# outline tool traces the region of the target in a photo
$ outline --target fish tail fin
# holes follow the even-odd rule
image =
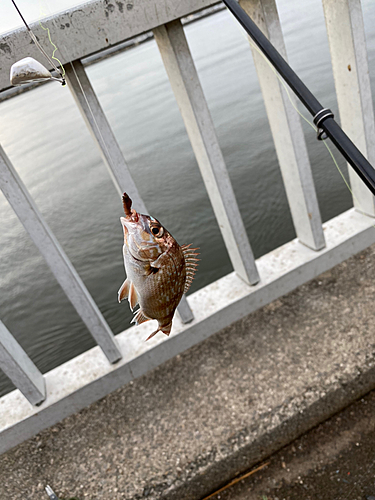
[[[149,340],[157,334],[160,330],[159,328],[151,334],[146,340],[147,341]]]
[[[170,321],[170,323],[165,326],[163,326],[159,328],[161,332],[165,333],[168,337],[169,336],[171,331],[172,325],[172,321]]]
[[[150,335],[146,340],[147,341],[156,335],[159,331],[164,333],[168,336],[169,336],[171,331],[172,325],[172,321],[170,321],[170,323],[164,326],[160,326],[160,324],[159,323],[159,328]]]

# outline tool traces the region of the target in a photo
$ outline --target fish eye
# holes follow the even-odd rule
[[[162,226],[153,226],[152,228],[151,226],[151,231],[155,236],[160,238],[161,237],[163,236],[164,231]]]

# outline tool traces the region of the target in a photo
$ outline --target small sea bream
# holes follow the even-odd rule
[[[119,290],[118,295],[119,302],[128,297],[131,310],[139,303],[139,308],[135,313],[132,323],[137,325],[153,319],[158,320],[158,328],[145,340],[148,340],[160,331],[169,336],[172,326],[172,320],[176,309],[184,293],[188,291],[194,277],[198,261],[196,249],[188,245],[180,246],[168,231],[161,225],[159,221],[150,216],[137,213],[132,207],[132,201],[125,192],[123,198],[123,204],[126,217],[121,217],[124,234],[124,243],[123,250],[125,269],[127,278]]]

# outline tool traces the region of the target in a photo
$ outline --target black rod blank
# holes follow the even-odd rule
[[[223,0],[223,2],[259,48],[294,92],[314,118],[321,110],[325,109],[310,91],[285,60],[243,9],[240,6],[236,0]],[[335,121],[332,114],[328,114],[327,118],[320,122],[319,127],[323,130],[374,195],[375,195],[375,170],[367,160]]]

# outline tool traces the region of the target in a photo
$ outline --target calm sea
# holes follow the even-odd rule
[[[125,277],[122,256],[121,202],[104,165],[67,88],[54,84],[49,84],[0,104],[0,141],[43,214],[115,333],[128,329],[131,316],[127,303],[117,304],[117,291]],[[150,210],[172,233],[180,243],[191,243],[200,247],[202,259],[192,292],[232,271],[229,260],[155,42],[151,41],[89,67],[88,73],[117,138],[141,194]],[[256,257],[268,252],[295,236],[264,107],[248,43],[242,31],[227,11],[223,11],[186,27],[186,33],[208,102],[248,234]],[[43,373],[93,346],[93,340],[1,193],[0,196],[0,317]],[[337,110],[322,8],[319,0],[279,0],[278,4],[291,65],[324,105]],[[328,220],[351,206],[351,198],[324,146],[317,142],[313,130],[304,124],[307,142],[323,220]],[[363,6],[373,91],[375,82],[375,5],[373,0],[363,0]],[[0,372],[0,395],[14,388]],[[340,166],[346,171],[345,164],[336,153]]]

